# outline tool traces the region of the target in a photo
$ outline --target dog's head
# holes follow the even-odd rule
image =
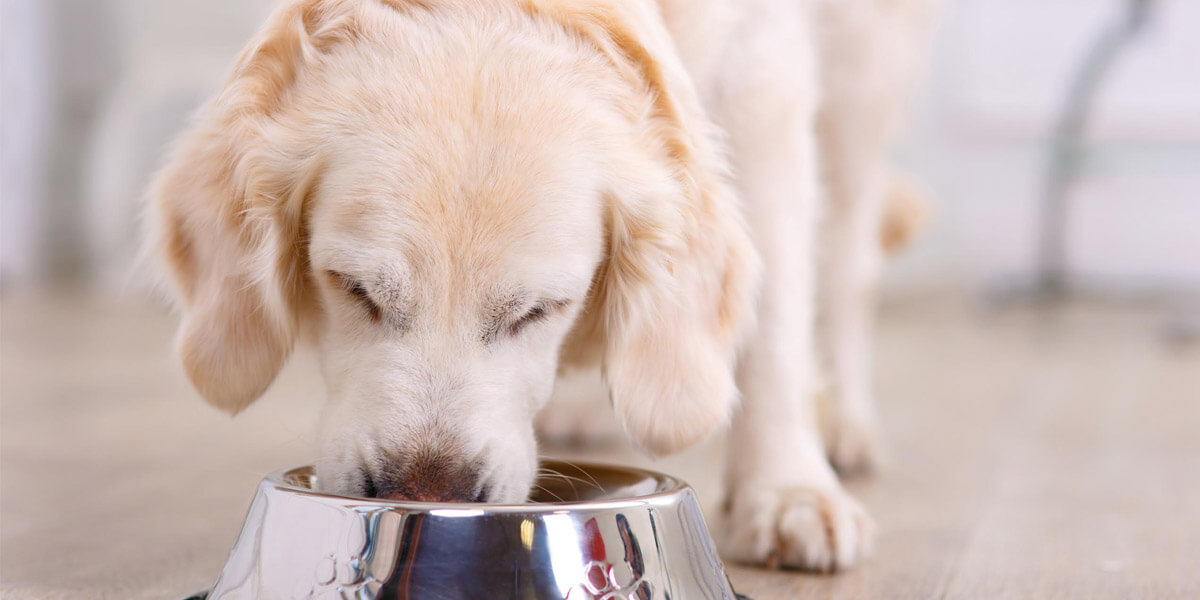
[[[756,263],[706,120],[656,15],[595,4],[546,1],[479,3],[389,0],[306,0],[283,7],[244,53],[225,88],[203,109],[152,189],[154,246],[168,265],[183,311],[178,347],[189,379],[209,402],[232,413],[244,409],[267,388],[302,334],[310,335],[320,354],[330,397],[321,422],[319,479],[329,491],[430,500],[522,501],[530,489],[537,464],[532,418],[549,397],[560,362],[600,361],[616,412],[631,437],[653,453],[674,452],[702,438],[726,421],[736,396],[731,367],[739,337],[750,316]]]

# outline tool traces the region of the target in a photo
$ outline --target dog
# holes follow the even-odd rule
[[[653,455],[673,454],[729,427],[726,557],[736,561],[819,571],[849,568],[869,553],[873,525],[861,505],[845,492],[834,469],[865,470],[878,455],[878,427],[868,383],[871,296],[886,240],[906,237],[910,218],[883,225],[889,197],[904,198],[909,188],[892,184],[886,153],[936,0],[293,0],[282,5],[240,56],[223,89],[200,110],[150,188],[151,247],[163,260],[182,314],[177,346],[187,376],[206,401],[232,414],[243,410],[266,390],[300,339],[316,346],[329,396],[320,421],[318,479],[328,492],[408,500],[518,503],[527,499],[538,464],[533,419],[551,396],[558,372],[599,367],[615,414],[631,441]]]

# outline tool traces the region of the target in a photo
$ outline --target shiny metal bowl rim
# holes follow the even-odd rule
[[[301,476],[312,476],[314,468],[310,465],[283,469],[269,473],[266,477],[273,485],[296,494],[326,499],[347,505],[397,509],[413,512],[436,513],[440,516],[482,516],[488,514],[522,514],[559,513],[578,510],[608,510],[639,507],[644,505],[672,501],[680,492],[690,489],[689,485],[681,480],[666,474],[652,470],[608,463],[589,461],[568,462],[550,459],[544,462],[569,464],[582,472],[586,469],[600,468],[637,475],[656,481],[659,485],[654,493],[609,499],[554,502],[533,502],[521,504],[492,504],[488,503],[400,501],[354,496],[331,494],[293,483],[292,479]]]

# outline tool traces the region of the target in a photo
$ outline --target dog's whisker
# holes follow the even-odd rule
[[[560,461],[567,465],[575,469],[584,475],[588,477],[593,485],[598,489],[602,490],[603,492],[603,488],[593,476],[586,470],[580,467],[576,464],[569,461],[564,460]]]
[[[572,494],[579,494],[573,482],[566,478],[562,477],[558,474],[547,474],[547,477],[551,478],[558,479],[565,481],[570,486]]]
[[[540,467],[539,471],[543,477],[565,481],[570,486],[572,494],[578,495],[578,491],[572,478],[569,477],[553,469],[546,467]]]
[[[570,482],[577,482],[584,485],[598,489],[603,492],[603,487],[593,481],[589,481],[581,478],[567,475],[560,473],[548,473],[546,476],[559,479]]]
[[[533,486],[542,492],[555,498],[559,502],[565,502],[561,497],[542,486],[535,483]]]
[[[588,477],[588,480],[573,476],[568,475],[551,469],[545,469],[546,476],[560,479],[569,483],[572,487],[573,494],[577,492],[573,482],[577,482],[594,488],[598,490],[602,493],[607,493],[605,489],[585,470],[572,463],[566,461],[562,461]]]

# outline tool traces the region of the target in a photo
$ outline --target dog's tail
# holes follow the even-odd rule
[[[894,256],[906,247],[924,227],[929,217],[930,209],[929,193],[926,187],[907,174],[893,171],[889,178],[885,192],[883,218],[881,222],[880,237],[881,246],[887,255]]]

